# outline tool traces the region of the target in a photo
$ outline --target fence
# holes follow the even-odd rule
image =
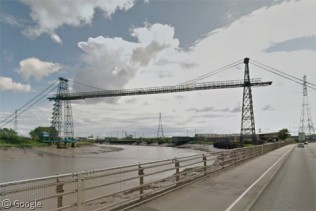
[[[289,142],[278,142],[278,143],[262,145],[257,146],[224,151],[213,153],[209,153],[165,160],[113,168],[96,170],[66,174],[20,181],[4,183],[0,183],[0,195],[2,203],[0,210],[20,207],[27,209],[50,210],[121,210],[133,204],[142,202],[165,192],[186,184],[192,181],[208,175],[214,172],[250,158],[263,154],[289,144]]]

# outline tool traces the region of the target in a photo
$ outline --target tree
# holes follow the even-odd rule
[[[284,140],[288,138],[289,136],[290,138],[290,135],[288,129],[284,128],[285,129],[280,130],[278,136],[279,139]]]
[[[9,139],[14,139],[18,137],[18,136],[17,132],[12,129],[4,128],[0,128],[0,139],[8,140]]]
[[[29,132],[29,134],[32,138],[32,139],[36,141],[40,141],[41,135],[45,133],[48,133],[50,138],[55,139],[57,139],[58,135],[58,133],[56,129],[52,127],[42,127],[40,126]]]

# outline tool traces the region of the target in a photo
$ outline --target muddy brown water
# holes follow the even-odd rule
[[[1,183],[5,182],[49,176],[58,174],[69,173],[88,170],[109,168],[114,167],[148,162],[187,156],[201,154],[204,152],[190,149],[183,149],[171,147],[153,146],[109,145],[112,147],[124,148],[120,151],[106,152],[102,152],[102,148],[106,145],[98,145],[94,147],[87,148],[84,153],[81,152],[77,154],[76,153],[61,155],[57,155],[54,153],[46,152],[48,151],[43,152],[37,149],[28,149],[34,152],[27,152],[28,154],[33,153],[38,156],[21,156],[20,152],[11,152],[14,153],[20,153],[14,160],[14,156],[10,155],[13,159],[7,159],[3,156],[1,156],[0,167],[0,181]]]

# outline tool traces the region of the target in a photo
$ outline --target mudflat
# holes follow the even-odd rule
[[[70,148],[57,149],[56,146],[38,147],[10,147],[0,148],[0,161],[10,160],[15,159],[21,159],[35,157],[58,157],[62,156],[67,157],[74,157],[77,155],[100,154],[109,152],[120,151],[124,149],[119,147],[105,146],[98,146],[92,145],[94,146],[83,146],[74,148],[68,147]]]

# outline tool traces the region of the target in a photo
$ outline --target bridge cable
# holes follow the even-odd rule
[[[33,101],[40,96],[46,91],[54,85],[55,85],[53,82],[52,84],[42,91],[37,95],[25,104],[20,108],[16,111],[18,111],[22,109],[27,106],[29,106],[27,105],[33,102],[31,101]],[[9,118],[15,115],[15,112],[14,112],[5,119],[0,122],[2,123],[6,121],[6,120],[11,119]]]
[[[41,100],[47,97],[50,93],[56,89],[58,85],[57,86],[55,82],[48,87],[33,98],[20,108],[16,110],[20,113],[17,114],[17,116],[19,116],[33,106]],[[1,124],[0,128],[1,128],[13,121],[15,117],[15,111],[14,113],[8,116],[5,120],[1,121],[2,126]],[[45,93],[46,91],[46,95]],[[42,95],[44,96],[41,96]]]
[[[219,73],[231,68],[232,68],[242,63],[243,61],[244,60],[239,60],[224,66],[206,74],[200,76],[196,78],[179,84],[180,85],[186,85],[196,83],[196,82],[204,79]],[[91,88],[100,90],[104,91],[108,91],[107,90],[102,88],[89,85],[77,81],[71,80],[74,84],[77,84]]]
[[[256,62],[252,62],[252,60],[250,63],[262,69],[272,73],[279,76],[296,83],[300,85],[303,85],[303,80],[291,75],[270,67],[261,63],[254,61]],[[315,86],[316,86],[315,84],[309,82],[308,81],[306,86],[313,90],[316,90],[316,87],[312,87]]]
[[[91,88],[100,90],[105,91],[107,90],[105,89],[101,89],[103,88],[96,87],[82,83],[83,82],[79,82],[69,79],[75,84],[77,84]]]
[[[234,67],[241,64],[242,62],[243,64],[243,60],[240,60],[236,61],[230,64],[224,66],[213,71],[206,74],[200,76],[196,78],[179,84],[180,85],[186,85],[196,83],[196,82],[204,79],[219,73]]]

